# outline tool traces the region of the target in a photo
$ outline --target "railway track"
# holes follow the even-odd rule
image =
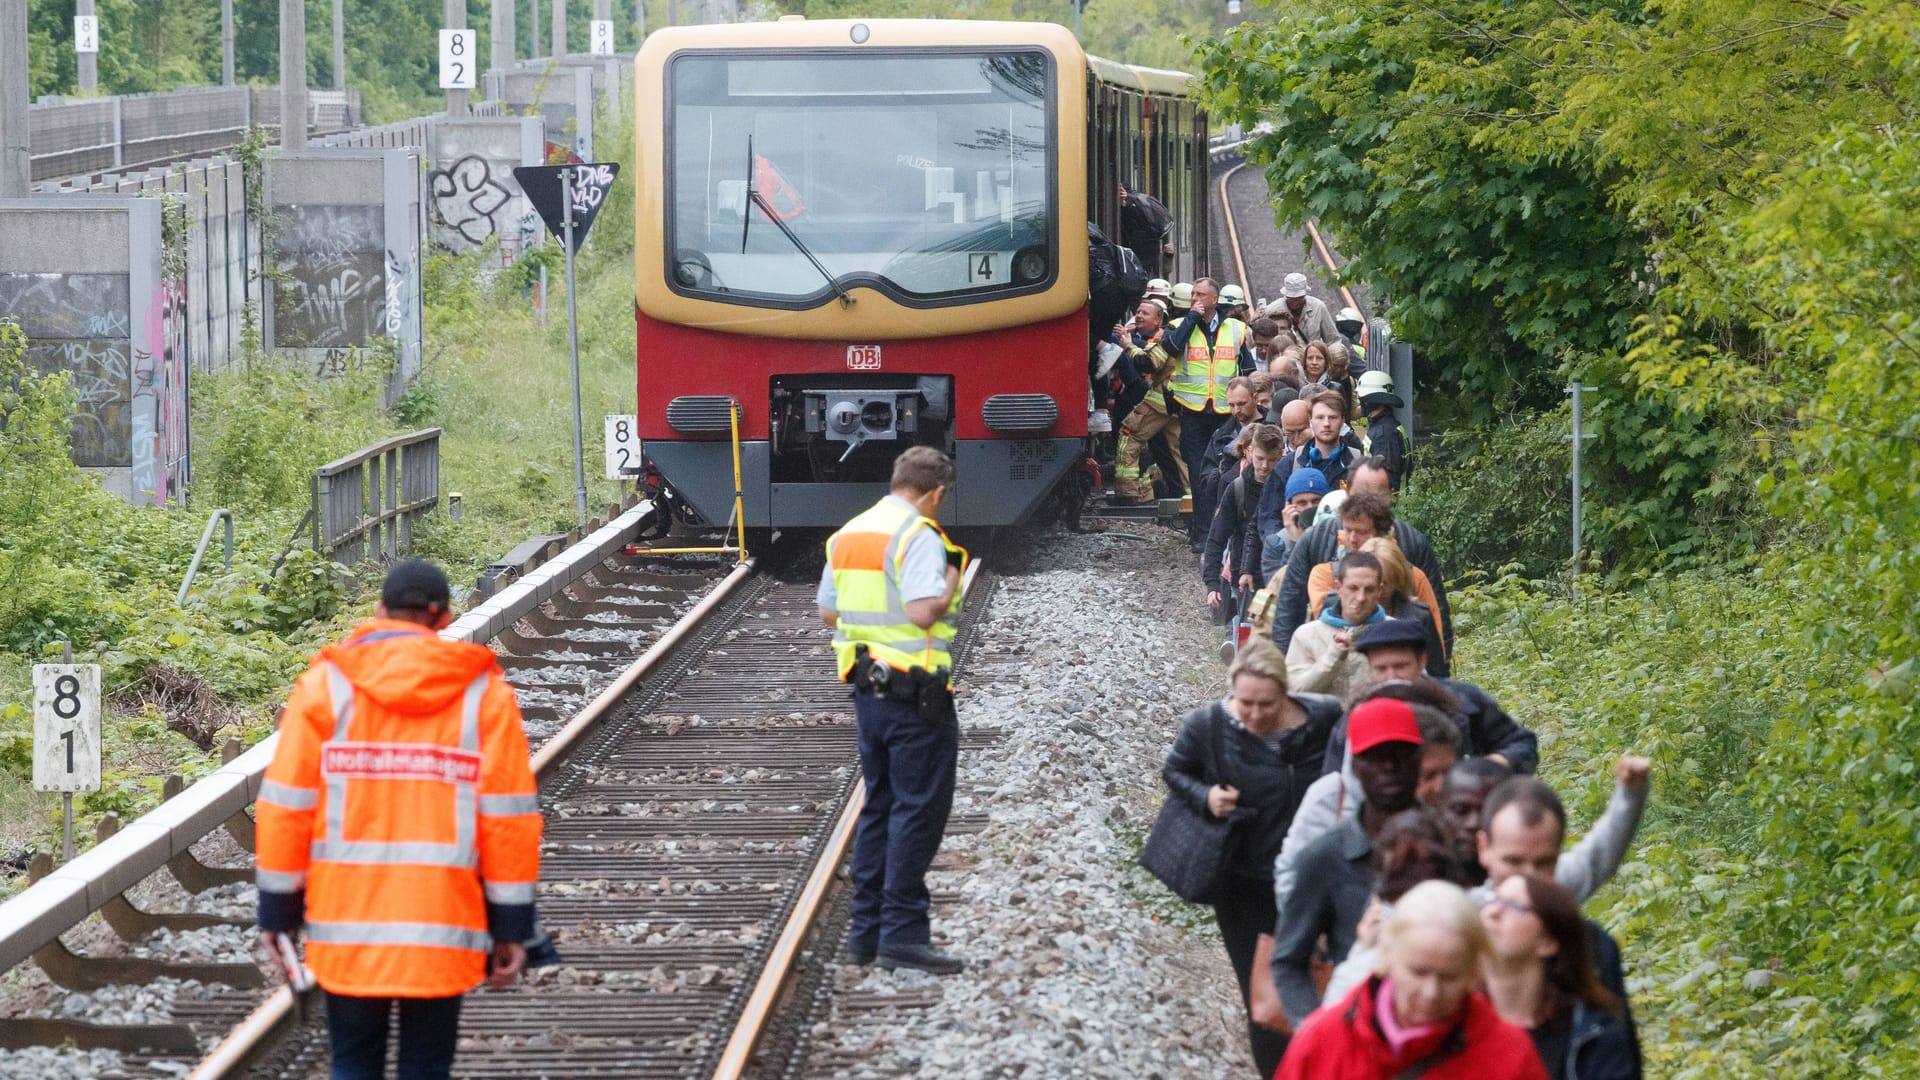
[[[603,695],[608,707],[567,725],[585,732],[563,754],[545,755],[539,773],[547,823],[539,901],[543,922],[558,938],[563,964],[536,972],[514,993],[474,993],[465,1006],[459,1075],[470,1077],[585,1076],[625,1079],[736,1075],[801,1052],[789,1007],[796,986],[818,985],[839,951],[838,934],[816,922],[837,908],[829,898],[861,802],[856,747],[848,692],[830,677],[832,654],[813,599],[819,563],[803,559],[754,570],[725,599],[688,613],[662,645],[661,675]],[[259,1018],[227,1042],[196,1075],[304,1078],[324,1075],[324,1044],[318,1030],[305,1030],[262,1053],[275,1025]],[[963,752],[993,733],[963,736]]]
[[[777,565],[727,567],[714,557],[628,553],[617,535],[596,534],[552,572],[530,574],[496,606],[469,613],[466,633],[491,634],[510,678],[519,684],[547,821],[539,909],[564,958],[512,991],[469,996],[458,1074],[471,1077],[776,1075],[805,1059],[807,1026],[840,954],[836,875],[860,802],[856,745],[847,691],[831,678],[831,651],[813,602],[818,557],[776,553]],[[324,1034],[302,1015],[319,1011],[263,976],[249,945],[251,819],[197,784],[150,814],[208,823],[154,868],[151,846],[108,841],[0,910],[0,945],[63,987],[80,988],[68,966],[92,973],[93,985],[117,991],[170,983],[164,1015],[143,1024],[23,1017],[0,1022],[10,1047],[76,1045],[112,1048],[83,1075],[325,1076]],[[93,937],[149,878],[165,879],[175,907],[194,908],[205,890],[223,890],[226,915],[196,917],[225,936],[228,962],[172,971],[100,954],[58,963],[62,938]],[[114,898],[60,924],[31,914],[82,880],[96,897],[115,886]],[[268,755],[256,747],[212,779],[249,797]],[[141,819],[126,837],[176,830],[179,822]],[[85,1017],[109,1011],[97,996],[67,1011]],[[975,750],[996,733],[968,731],[960,747]],[[126,950],[149,947],[152,932],[121,942]],[[968,619],[955,655],[965,661]],[[959,817],[956,831],[981,825]]]
[[[220,771],[190,787],[170,777],[162,806],[123,828],[107,818],[97,847],[57,870],[43,859],[29,871],[34,885],[0,909],[0,999],[10,1014],[0,1018],[0,1074],[16,1075],[61,1061],[55,1047],[86,1051],[86,1064],[67,1058],[74,1075],[181,1075],[249,1015],[293,1013],[290,995],[272,992],[251,943],[251,802],[272,747],[243,752],[235,740]],[[600,714],[670,650],[684,615],[728,593],[751,574],[718,556],[629,552],[629,543],[654,511],[643,502],[524,575],[448,629],[450,635],[493,644],[509,677],[518,687],[536,762],[557,760],[589,730],[579,716]]]

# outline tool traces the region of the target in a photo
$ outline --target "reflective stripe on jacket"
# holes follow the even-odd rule
[[[857,646],[866,644],[870,656],[904,672],[919,666],[928,672],[953,669],[949,646],[955,632],[950,617],[944,616],[926,631],[915,625],[907,614],[899,583],[908,542],[921,528],[932,528],[948,551],[960,553],[964,573],[966,552],[951,542],[935,522],[889,497],[855,517],[827,541],[826,552],[833,575],[838,616],[832,640],[841,681],[850,681]]]
[[[530,938],[542,822],[519,709],[490,649],[443,639],[413,623],[370,619],[342,644],[326,647],[296,683],[280,726],[280,740],[257,799],[257,879],[263,928],[288,931],[307,924],[307,964],[327,991],[354,996],[442,997],[463,993],[482,979],[492,942]]]
[[[1239,374],[1239,355],[1247,336],[1246,325],[1236,319],[1223,317],[1210,348],[1207,343],[1203,325],[1196,323],[1187,337],[1185,351],[1168,387],[1181,407],[1190,411],[1210,410],[1222,414],[1229,412],[1226,401],[1226,384]]]

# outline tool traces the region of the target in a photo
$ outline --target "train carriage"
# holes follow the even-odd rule
[[[738,410],[746,526],[837,526],[883,493],[894,456],[908,445],[931,444],[955,456],[960,478],[942,516],[957,525],[1005,525],[1025,520],[1087,455],[1087,221],[1118,237],[1117,185],[1156,194],[1173,212],[1177,273],[1205,264],[1207,169],[1205,117],[1186,96],[1186,77],[1090,59],[1058,25],[934,20],[808,21],[791,16],[777,22],[668,29],[651,34],[637,58],[636,294],[638,421],[651,474],[709,522],[729,518],[733,494],[731,412]]]

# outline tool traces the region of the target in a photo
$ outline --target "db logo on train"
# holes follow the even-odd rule
[[[857,345],[847,347],[847,369],[857,371],[877,371],[881,369],[881,347],[877,345]]]

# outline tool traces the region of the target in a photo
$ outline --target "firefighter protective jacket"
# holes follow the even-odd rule
[[[257,798],[257,877],[262,929],[290,932],[307,925],[307,964],[326,991],[352,996],[442,997],[464,993],[482,979],[493,941],[520,942],[531,936],[542,821],[518,704],[492,652],[483,646],[446,640],[414,622],[376,619],[363,622],[345,642],[324,648],[294,686],[279,729],[279,742]]]

